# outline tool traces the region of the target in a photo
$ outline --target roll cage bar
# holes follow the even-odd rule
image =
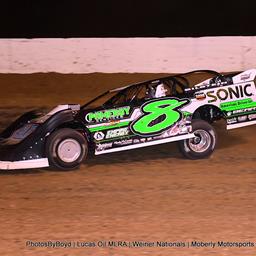
[[[105,103],[113,101],[113,99],[125,93],[126,91],[127,90],[132,88],[133,87],[137,87],[136,94],[138,93],[140,86],[146,85],[149,84],[156,82],[160,83],[163,82],[168,83],[172,82],[175,87],[178,84],[184,91],[186,88],[190,88],[190,84],[189,79],[185,76],[187,76],[198,73],[203,73],[208,74],[213,76],[211,77],[218,77],[223,76],[223,75],[216,71],[210,70],[196,70],[180,74],[172,75],[155,79],[143,81],[143,82],[136,83],[126,86],[114,89],[109,90],[101,94],[95,98],[80,107],[83,108],[89,105],[95,101],[108,94],[109,93],[113,92],[117,92],[117,93]]]

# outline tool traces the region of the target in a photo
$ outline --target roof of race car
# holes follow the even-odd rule
[[[112,92],[119,91],[123,90],[129,87],[136,86],[144,85],[146,83],[159,83],[162,81],[164,81],[170,79],[174,79],[178,78],[182,79],[187,82],[186,83],[185,85],[188,87],[189,87],[189,80],[184,76],[187,76],[198,73],[203,73],[207,74],[212,75],[212,77],[216,76],[220,76],[221,74],[216,71],[210,70],[196,70],[185,73],[171,75],[167,76],[158,78],[135,83],[127,85],[127,86],[120,87],[109,90],[108,92]]]
[[[176,74],[149,80],[144,81],[113,89],[106,91],[102,94],[93,99],[82,106],[83,108],[89,105],[96,100],[101,98],[109,93],[115,92],[123,94],[123,91],[129,88],[131,88],[145,85],[150,87],[151,86],[157,85],[162,82],[167,84],[172,83],[171,85],[177,86],[177,85],[181,87],[184,91],[184,92],[188,92],[192,90],[198,90],[203,89],[209,85],[216,86],[222,84],[230,84],[247,81],[255,79],[256,75],[256,69],[252,69],[242,72],[232,72],[224,75],[212,70],[196,70],[181,74]],[[199,74],[199,81],[195,82],[196,79],[189,77],[194,74]],[[210,78],[205,79],[205,74],[210,75]],[[200,77],[202,74],[204,78]]]

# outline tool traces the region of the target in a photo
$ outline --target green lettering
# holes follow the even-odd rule
[[[102,111],[100,111],[92,113],[88,113],[85,118],[88,122],[95,121],[100,121],[105,120],[103,119],[109,120],[113,118],[122,118],[126,115],[130,115],[129,114],[130,107],[128,106],[126,107]]]
[[[129,113],[130,107],[128,106],[129,107],[125,107],[123,108],[125,115],[129,115]]]

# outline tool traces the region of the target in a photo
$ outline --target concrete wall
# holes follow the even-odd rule
[[[162,73],[184,72],[196,69],[213,69],[219,71],[228,71],[243,70],[251,68],[256,68],[256,37],[204,37],[200,38],[92,38],[48,39],[0,39],[0,73],[25,73],[44,72],[77,73],[106,72],[107,73],[126,72],[130,73],[137,72]]]

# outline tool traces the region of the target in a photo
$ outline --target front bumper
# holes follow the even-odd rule
[[[48,158],[39,158],[41,159],[36,159],[20,161],[0,161],[0,170],[7,170],[24,169],[39,168],[44,167],[48,167],[49,165]]]

